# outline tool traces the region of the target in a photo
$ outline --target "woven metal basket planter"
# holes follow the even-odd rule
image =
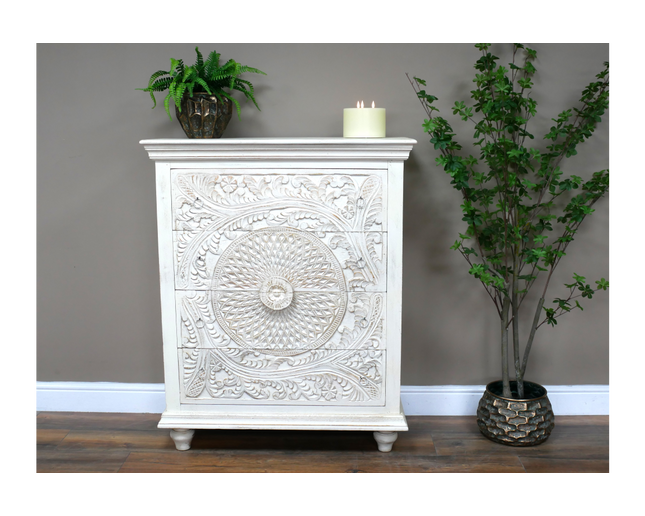
[[[512,446],[532,446],[540,444],[546,441],[554,427],[554,416],[551,404],[548,398],[546,389],[540,385],[532,382],[524,381],[525,399],[503,398],[502,394],[502,381],[496,381],[487,385],[486,390],[478,405],[477,414],[477,422],[480,430],[484,436],[495,442]],[[511,380],[511,391],[516,395],[516,382]]]

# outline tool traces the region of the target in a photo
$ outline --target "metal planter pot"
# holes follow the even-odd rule
[[[503,398],[502,394],[502,380],[488,383],[485,392],[479,403],[477,411],[477,422],[480,430],[484,436],[495,442],[512,446],[532,446],[540,444],[546,441],[554,428],[554,415],[545,387],[535,383],[524,381],[525,399]],[[516,382],[511,380],[511,390],[515,396],[517,392]]]
[[[194,93],[192,97],[184,96],[181,101],[181,111],[175,106],[176,115],[184,131],[188,138],[220,138],[232,116],[233,110],[232,102],[228,99],[224,97],[222,103],[216,97],[205,93]]]

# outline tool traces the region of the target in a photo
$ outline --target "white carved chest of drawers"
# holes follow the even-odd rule
[[[140,142],[155,163],[166,407],[158,426],[169,429],[178,450],[188,450],[195,429],[249,429],[358,430],[373,431],[380,451],[389,451],[399,432],[408,429],[400,397],[403,165],[416,141],[408,138],[347,139],[343,138],[256,138],[208,140],[144,140]]]

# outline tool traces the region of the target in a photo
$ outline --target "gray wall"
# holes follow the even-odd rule
[[[185,138],[177,121],[167,119],[160,94],[154,111],[149,95],[134,88],[145,87],[152,71],[169,68],[170,56],[194,63],[194,44],[39,44],[37,49],[38,107],[37,245],[38,317],[37,380],[47,381],[163,382],[155,207],[154,165],[138,142],[150,138]],[[402,384],[409,385],[480,384],[499,378],[498,323],[493,305],[478,282],[468,275],[468,266],[459,253],[449,250],[462,226],[459,194],[450,187],[447,175],[433,163],[437,155],[421,127],[425,115],[404,73],[428,79],[429,91],[439,97],[438,107],[459,134],[462,144],[472,140],[472,125],[451,116],[450,106],[457,100],[468,101],[478,52],[471,44],[198,44],[204,55],[215,48],[223,57],[265,70],[267,77],[250,75],[262,112],[242,101],[242,119],[233,118],[223,137],[342,136],[342,109],[362,100],[387,108],[387,136],[407,136],[419,141],[406,164],[405,193]],[[560,319],[556,328],[542,326],[537,335],[526,378],[545,384],[608,384],[608,293],[603,293],[584,303],[584,308]],[[538,103],[538,116],[532,120],[533,145],[545,147],[542,138],[559,112],[575,105],[581,91],[601,69],[610,49],[607,44],[528,44],[539,52],[533,97]],[[552,283],[551,298],[565,295],[564,285],[575,271],[591,280],[608,277],[608,199],[603,199],[585,223]],[[563,167],[566,172],[588,177],[591,173],[608,167],[608,121],[606,117],[592,138]],[[502,64],[510,62],[509,44],[492,48]]]

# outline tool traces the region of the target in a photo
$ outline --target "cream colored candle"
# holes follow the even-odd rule
[[[386,133],[386,112],[385,108],[376,108],[373,101],[371,108],[364,108],[362,102],[357,104],[357,108],[344,108],[343,132],[343,136],[349,138],[362,138],[385,137]]]

